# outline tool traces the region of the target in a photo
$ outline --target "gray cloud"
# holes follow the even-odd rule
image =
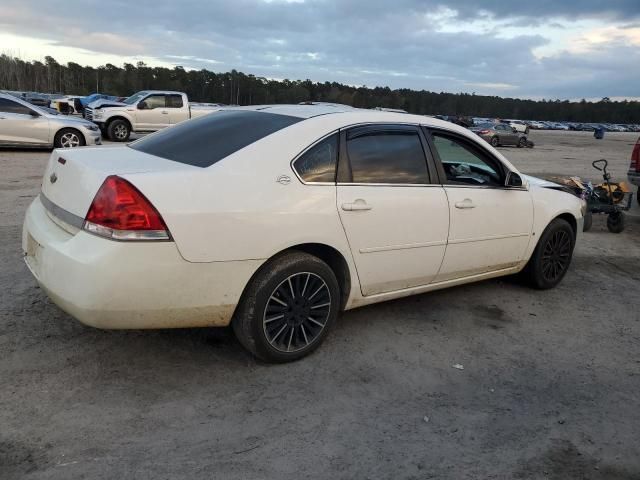
[[[20,4],[1,5],[0,29],[18,34],[50,39],[58,44],[131,57],[146,56],[192,68],[205,68],[221,71],[233,68],[266,77],[333,81],[366,86],[383,85],[440,91],[472,91],[509,96],[568,98],[608,96],[638,96],[634,90],[640,70],[640,53],[618,37],[601,44],[598,51],[581,54],[564,51],[547,58],[537,59],[531,51],[549,42],[544,36],[530,33],[529,26],[581,18],[596,18],[631,28],[640,20],[640,0],[598,2],[592,0],[517,2],[459,0],[453,7],[441,0],[354,0],[350,1],[310,0],[298,2],[251,0],[183,0],[176,2],[111,0],[107,5],[101,0],[22,0]],[[436,15],[443,8],[454,9],[453,20],[462,26],[472,20],[486,26],[474,32],[454,33],[442,31]],[[522,34],[508,39],[500,37],[500,24],[522,29]]]

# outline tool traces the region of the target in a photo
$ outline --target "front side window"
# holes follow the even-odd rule
[[[446,174],[447,179],[449,184],[457,184],[479,186],[503,186],[502,175],[501,171],[497,165],[466,142],[454,137],[433,132],[433,142]]]
[[[167,95],[166,100],[166,107],[171,108],[182,108],[183,106],[183,100],[181,95]]]
[[[27,107],[14,101],[8,99],[0,98],[0,113],[8,113],[30,115],[32,111]]]
[[[338,135],[337,133],[319,142],[304,153],[294,162],[294,168],[299,175],[305,182],[310,183],[327,182],[331,183],[335,182],[336,169],[338,150]]]
[[[146,109],[165,108],[165,95],[150,95],[143,100],[144,104],[146,104]]]
[[[394,131],[375,131],[351,137],[347,136],[347,150],[353,183],[396,184],[428,184],[428,177],[426,159],[419,136],[417,131],[401,130]]]

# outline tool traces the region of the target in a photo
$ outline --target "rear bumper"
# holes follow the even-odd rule
[[[174,242],[120,242],[103,239],[80,230],[75,232],[70,228],[63,228],[54,222],[38,197],[28,209],[23,230],[22,246],[26,263],[39,284],[56,305],[84,324],[99,328],[116,329],[173,328],[228,325],[245,286],[262,262],[258,260],[229,262],[191,263],[182,259]]]

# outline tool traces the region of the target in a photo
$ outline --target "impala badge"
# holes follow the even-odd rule
[[[51,183],[56,183],[56,182],[58,178],[55,172],[51,174],[49,178]]]
[[[285,175],[280,175],[277,179],[276,181],[281,184],[283,185],[287,185],[291,182],[291,178],[289,176]]]

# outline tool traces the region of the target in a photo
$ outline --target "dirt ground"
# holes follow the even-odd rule
[[[20,234],[24,210],[37,193],[48,152],[0,151],[0,479],[249,479],[429,479],[558,479],[628,480],[640,478],[640,217],[630,215],[626,232],[610,235],[601,216],[577,247],[572,268],[559,288],[543,292],[531,290],[509,278],[417,296],[347,312],[318,352],[295,364],[276,366],[260,364],[245,354],[228,330],[102,331],[83,326],[55,307],[38,288],[21,259]],[[534,174],[576,174],[598,179],[589,162],[608,157],[614,177],[623,179],[637,134],[608,133],[602,142],[582,132],[533,132],[534,150],[502,149],[522,172]]]

